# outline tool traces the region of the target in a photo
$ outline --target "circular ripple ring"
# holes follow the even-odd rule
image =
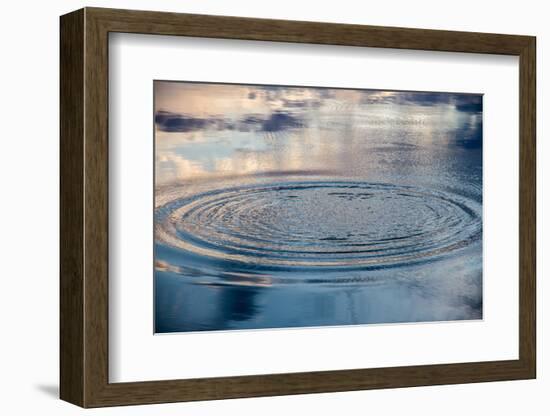
[[[347,181],[314,182],[316,181],[253,185],[216,190],[173,200],[156,209],[156,238],[160,243],[207,258],[242,263],[259,267],[302,267],[349,268],[390,267],[422,261],[431,261],[468,246],[481,239],[481,207],[479,203],[455,194],[409,186]]]

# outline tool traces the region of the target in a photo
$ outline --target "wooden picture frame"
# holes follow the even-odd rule
[[[536,378],[536,291],[535,287],[536,219],[535,119],[536,97],[535,80],[536,42],[534,37],[524,36],[322,23],[93,8],[86,8],[62,16],[60,21],[61,109],[61,160],[60,325],[60,395],[62,399],[83,407],[93,407],[327,392]],[[297,373],[122,383],[110,383],[108,377],[108,169],[108,36],[110,32],[305,43],[509,55],[519,56],[520,183],[519,324],[519,360],[514,360]]]

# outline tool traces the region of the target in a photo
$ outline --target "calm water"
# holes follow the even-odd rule
[[[482,318],[482,171],[481,96],[472,95],[271,87],[161,82],[155,84],[156,117],[155,262],[155,332],[169,332],[478,319]]]

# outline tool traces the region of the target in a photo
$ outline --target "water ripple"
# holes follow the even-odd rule
[[[156,238],[159,243],[193,254],[207,261],[229,261],[251,267],[258,271],[276,268],[327,269],[361,269],[393,267],[433,260],[465,247],[481,239],[481,207],[479,203],[459,195],[415,187],[389,184],[345,181],[303,181],[243,186],[216,190],[173,199],[155,209]]]

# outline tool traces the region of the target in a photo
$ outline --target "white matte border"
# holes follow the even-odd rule
[[[518,359],[519,237],[519,116],[518,112],[519,64],[517,57],[383,49],[123,34],[111,34],[109,40],[110,65],[109,142],[109,381],[120,382],[394,366]],[[483,242],[483,321],[475,321],[209,332],[153,335],[153,79],[430,91],[484,93],[483,148],[484,163]]]

